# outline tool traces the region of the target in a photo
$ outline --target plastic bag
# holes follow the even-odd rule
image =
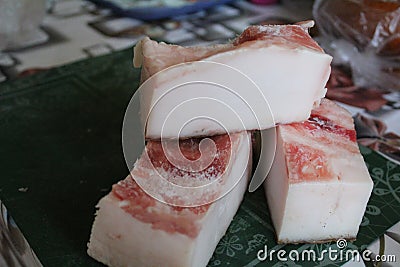
[[[313,9],[313,14],[317,24],[320,34],[319,41],[321,46],[330,54],[334,57],[333,64],[347,65],[351,68],[354,82],[359,86],[377,86],[385,89],[400,90],[400,1],[376,0],[316,0]]]

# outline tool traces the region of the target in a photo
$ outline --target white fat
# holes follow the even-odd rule
[[[288,193],[288,185],[289,181],[288,176],[288,172],[285,159],[285,152],[283,146],[281,135],[279,133],[280,129],[278,126],[277,131],[276,148],[274,160],[272,167],[264,183],[264,187],[268,202],[270,211],[271,218],[275,228],[276,232],[280,232],[284,215],[286,202],[286,198]]]
[[[204,136],[244,130],[263,129],[270,128],[280,123],[287,123],[305,120],[310,114],[312,108],[326,93],[325,85],[329,76],[331,57],[323,53],[312,50],[299,48],[293,49],[273,45],[266,47],[261,47],[256,43],[238,49],[214,55],[204,60],[206,62],[215,62],[219,64],[203,63],[196,62],[188,64],[174,66],[155,75],[143,85],[141,100],[141,110],[142,118],[146,128],[146,138],[151,139],[157,139],[161,137],[161,131],[164,138],[176,138],[178,131],[181,138],[203,135]],[[225,86],[229,90],[210,84],[199,83],[183,86],[178,85],[192,81],[205,81]],[[185,126],[187,122],[196,117],[204,117],[193,121]],[[221,124],[213,122],[205,117],[210,117]],[[273,114],[270,114],[266,101],[269,105]],[[222,67],[222,63],[230,67]],[[196,97],[202,99],[193,101]],[[174,90],[169,90],[177,86]]]
[[[276,154],[272,168],[264,184],[267,199],[273,223],[277,234],[278,242],[285,243],[320,242],[342,238],[352,239],[356,238],[363,215],[373,187],[373,183],[360,153],[355,142],[350,142],[346,138],[326,133],[330,146],[326,143],[321,144],[310,135],[301,131],[297,132],[288,126],[282,125],[277,127],[277,143]],[[284,148],[292,143],[313,147],[326,155],[326,160],[322,163],[330,170],[331,176],[329,180],[311,181],[294,179],[291,175],[288,165],[289,151]],[[338,146],[337,144],[344,144],[347,146]],[[311,167],[307,165],[303,168]]]
[[[93,226],[90,241],[88,245],[88,254],[97,260],[109,266],[183,266],[182,262],[191,257],[193,246],[193,241],[187,236],[180,234],[171,235],[164,231],[156,230],[152,229],[151,224],[147,224],[137,220],[120,208],[118,200],[109,195],[101,200],[98,205],[99,210]],[[168,264],[164,265],[163,259],[171,257]]]
[[[212,255],[220,239],[224,235],[240,204],[246,190],[251,168],[251,145],[243,138],[233,166],[245,164],[246,168],[238,184],[225,196],[211,204],[205,215],[196,216],[192,217],[200,227],[200,232],[196,237],[192,238],[179,233],[168,233],[163,230],[153,229],[151,224],[143,223],[121,209],[121,202],[110,194],[100,200],[88,247],[88,254],[97,260],[109,266],[123,266],[128,267],[147,266],[184,267],[188,266],[199,267],[206,266]],[[226,175],[228,180],[235,180],[243,171],[232,167]],[[169,210],[167,205],[163,212]],[[156,205],[165,205],[161,203]]]
[[[142,45],[142,41],[140,41],[135,45],[134,49],[133,66],[136,68],[138,68],[142,66],[143,60]]]
[[[309,20],[305,21],[302,21],[295,24],[298,25],[304,29],[302,30],[306,30],[304,31],[309,32],[309,29],[313,27],[314,27],[315,23],[314,20]]]
[[[361,184],[353,183],[348,183],[336,180],[335,182],[328,182],[291,184],[288,191],[282,224],[280,226],[280,230],[277,234],[279,241],[284,243],[311,242],[316,242],[342,238],[354,239],[357,235],[358,231],[372,188],[370,181]]]

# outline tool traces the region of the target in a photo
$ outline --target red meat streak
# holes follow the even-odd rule
[[[305,145],[293,143],[289,143],[285,145],[287,153],[291,183],[295,183],[317,181],[324,181],[336,178],[332,174],[327,163],[329,162],[327,155],[319,149]],[[317,136],[316,140],[320,139],[326,143],[329,143],[328,138],[324,132],[332,133],[338,136],[338,138],[343,138],[351,141],[352,142],[356,142],[356,132],[352,129],[348,129],[337,124],[333,121],[321,115],[314,113],[313,112],[307,121],[300,123],[294,123],[287,126],[294,127],[299,133],[304,133],[314,139],[315,136]]]
[[[172,234],[179,233],[194,239],[198,234],[201,228],[197,224],[197,220],[203,217],[205,213],[209,208],[210,204],[196,207],[181,207],[168,205],[160,202],[145,193],[135,181],[130,176],[128,178],[114,185],[112,189],[112,195],[121,201],[128,201],[129,204],[122,207],[123,210],[139,221],[146,223],[151,224],[153,229],[158,229]],[[211,137],[216,146],[218,155],[210,165],[200,172],[205,172],[210,168],[214,169],[213,175],[218,176],[225,171],[229,159],[231,147],[230,139],[228,135],[220,135],[222,136]],[[156,168],[164,168],[166,171],[173,172],[178,175],[185,175],[191,174],[195,180],[196,173],[191,173],[181,170],[177,170],[167,159],[162,149],[161,142],[155,141],[150,141],[146,146],[147,152],[150,159]],[[202,139],[190,139],[181,141],[179,145],[182,153],[188,160],[195,160],[200,157],[199,144]]]
[[[296,47],[302,46],[318,51],[323,52],[322,48],[318,45],[302,27],[298,25],[282,25],[270,26],[267,25],[263,26],[250,26],[232,43],[236,46],[247,42],[263,40],[269,42],[270,44],[283,45],[288,45]]]

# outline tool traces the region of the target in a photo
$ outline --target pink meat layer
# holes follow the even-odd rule
[[[176,45],[170,45],[153,41],[148,38],[143,39],[141,42],[143,56],[142,75],[142,82],[158,72],[166,68],[180,63],[196,61],[204,59],[220,53],[255,45],[258,47],[267,47],[273,45],[281,46],[293,49],[296,48],[304,48],[323,52],[322,48],[308,35],[309,22],[301,22],[296,25],[274,25],[252,26],[249,27],[231,43],[220,45],[197,47],[184,47]]]
[[[135,181],[130,176],[114,185],[111,192],[112,196],[125,203],[121,208],[137,220],[151,224],[153,229],[158,229],[163,230],[169,233],[179,233],[194,238],[198,235],[200,228],[197,223],[206,213],[211,205],[206,205],[195,207],[183,207],[173,206],[162,203],[145,193]],[[176,179],[190,177],[194,179],[197,177],[208,177],[211,179],[219,176],[225,172],[230,155],[231,147],[231,141],[228,135],[215,136],[211,138],[216,146],[217,150],[216,156],[210,165],[202,171],[196,172],[191,172],[178,169],[172,164],[168,160],[163,151],[161,142],[155,141],[149,141],[146,146],[147,154],[156,170],[162,169]],[[200,156],[199,144],[201,140],[199,137],[195,139],[181,140],[179,146],[182,153],[188,160],[197,160]],[[151,166],[140,166],[140,159],[132,173],[144,177],[153,171]],[[211,174],[209,176],[204,174]]]
[[[359,153],[358,147],[356,141],[356,134],[351,116],[348,112],[331,101],[323,99],[320,106],[312,111],[311,115],[307,121],[299,123],[295,123],[279,126],[282,135],[286,136],[284,144],[286,153],[290,183],[296,183],[317,181],[335,179],[340,179],[340,177],[333,174],[329,163],[331,155],[338,156],[342,153]]]
[[[208,179],[213,179],[220,176],[225,170],[230,157],[231,149],[231,142],[228,135],[221,135],[219,136],[215,136],[211,138],[216,146],[216,152],[213,156],[213,160],[208,167],[199,172],[194,172],[187,170],[183,170],[176,167],[168,160],[164,152],[161,142],[155,141],[148,142],[146,148],[149,158],[154,166],[157,168],[161,168],[177,177],[190,177],[194,179],[201,177]],[[197,169],[199,169],[199,165],[203,163],[198,161],[201,156],[199,145],[202,138],[191,138],[193,139],[181,140],[179,143],[179,148],[185,158],[191,161],[190,166],[183,166]],[[178,151],[170,151],[172,157],[180,152]],[[174,149],[172,146],[170,149]]]
[[[247,42],[258,41],[262,41],[266,46],[271,45],[278,45],[290,47],[294,48],[299,47],[304,47],[318,51],[323,52],[322,48],[312,39],[306,30],[302,26],[298,25],[263,25],[261,26],[251,26],[246,29],[233,43],[235,46],[239,46]]]

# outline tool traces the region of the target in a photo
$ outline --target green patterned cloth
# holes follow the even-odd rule
[[[269,213],[267,208],[263,190],[258,190],[254,193],[248,193],[226,234],[217,247],[209,266],[287,266],[341,266],[345,261],[336,260],[334,263],[325,256],[323,261],[309,262],[294,262],[288,261],[284,263],[278,262],[260,262],[257,258],[257,252],[266,245],[270,249],[278,250],[283,249],[288,252],[294,249],[299,251],[312,249],[316,251],[317,258],[319,258],[321,251],[326,250],[330,247],[337,250],[336,242],[321,244],[285,245],[277,245],[275,240],[274,231],[269,217]],[[368,204],[356,241],[351,243],[347,243],[347,247],[343,251],[356,249],[363,250],[371,243],[385,232],[389,228],[400,220],[400,167],[392,162],[388,161],[371,150],[361,146],[361,150],[375,184],[372,196]]]
[[[0,196],[41,261],[46,266],[102,266],[85,254],[97,201],[109,191],[112,184],[125,177],[128,171],[123,158],[121,143],[121,130],[124,111],[138,84],[139,72],[132,68],[132,54],[130,49],[109,55],[86,60],[6,83],[0,84],[0,152],[0,165],[2,172],[0,178]],[[264,247],[288,250],[292,249],[303,250],[311,248],[318,253],[331,244],[276,246],[263,191],[260,189],[254,193],[248,193],[228,231],[217,247],[208,266],[340,266],[341,262],[294,262],[279,263],[275,261],[259,263],[256,252]],[[388,161],[369,149],[361,148],[375,183],[375,187],[360,229],[357,241],[348,244],[348,248],[363,249],[400,219],[400,167]]]

